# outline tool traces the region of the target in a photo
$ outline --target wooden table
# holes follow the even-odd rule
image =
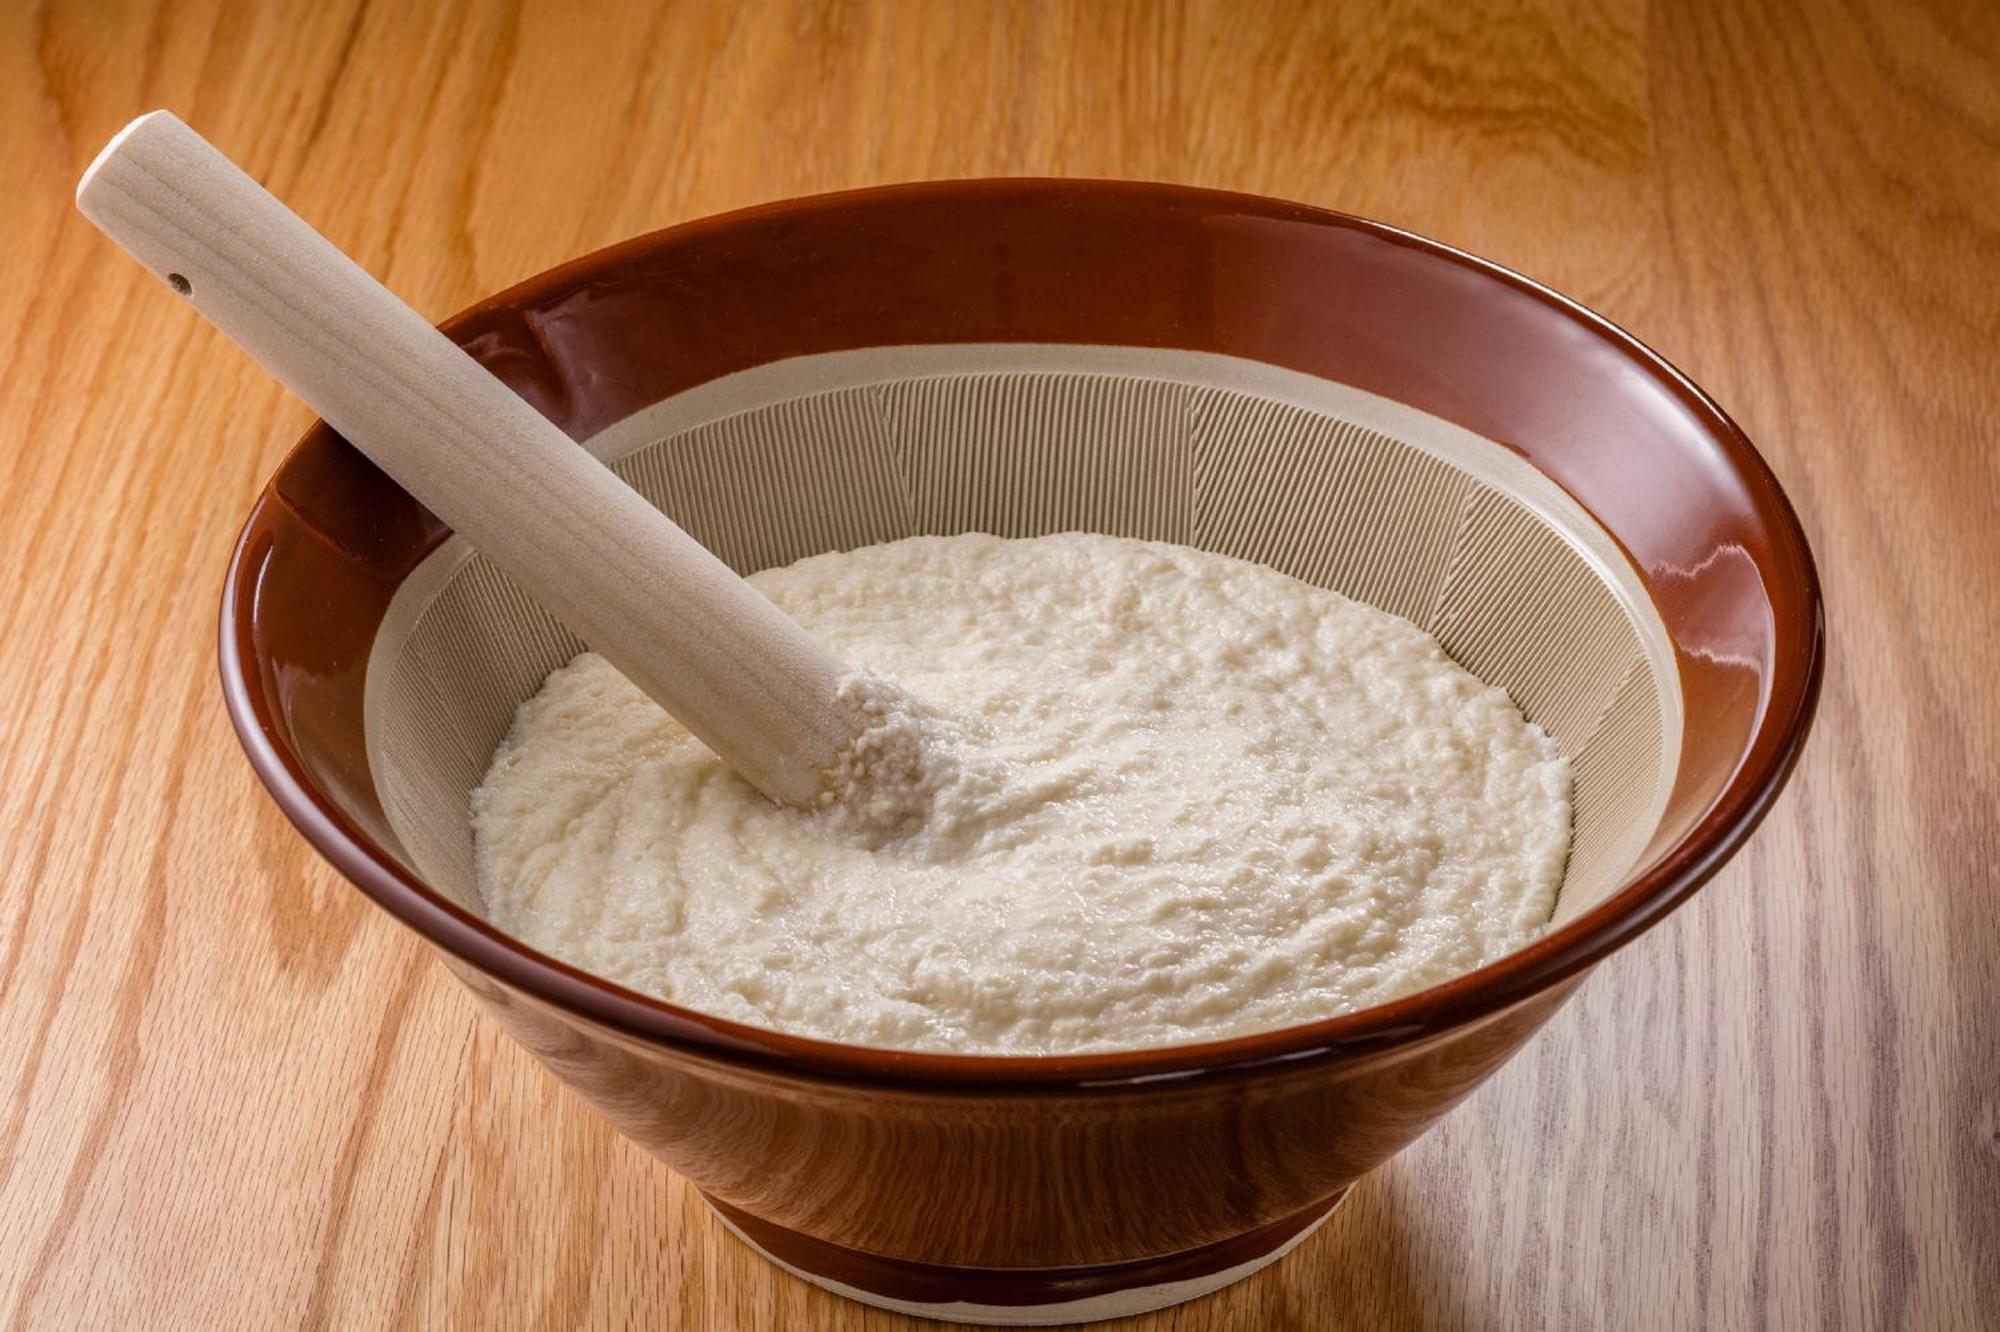
[[[874,182],[1009,172],[1150,177],[1278,194],[1379,217],[1498,259],[1603,310],[1688,370],[1733,412],[1785,480],[1815,543],[1830,600],[1832,659],[1816,734],[1791,788],[1748,851],[1673,920],[1613,960],[1533,1046],[1439,1129],[1363,1184],[1338,1218],[1279,1268],[1146,1327],[2000,1326],[2000,611],[2000,8],[1987,1],[1549,3],[1483,17],[1459,0],[1356,5],[895,4],[245,4],[130,2],[0,6],[0,159],[9,200],[0,256],[0,1312],[42,1327],[433,1324],[886,1327],[898,1323],[773,1272],[720,1230],[682,1181],[620,1140],[492,1026],[419,945],[320,864],[256,785],[222,717],[211,644],[222,567],[242,514],[308,414],[74,215],[69,190],[96,148],[134,112],[172,106],[422,309],[439,314],[561,259],[650,228],[760,200]]]

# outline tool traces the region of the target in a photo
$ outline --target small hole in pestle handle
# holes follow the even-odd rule
[[[177,294],[184,297],[191,295],[191,284],[185,276],[177,272],[167,274],[167,282]]]

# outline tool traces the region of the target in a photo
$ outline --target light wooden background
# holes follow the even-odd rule
[[[32,1327],[426,1325],[884,1328],[899,1324],[774,1274],[722,1233],[673,1174],[626,1146],[501,1036],[420,948],[315,860],[254,783],[222,717],[211,647],[220,575],[241,515],[308,415],[72,214],[72,182],[102,140],[138,110],[172,106],[422,309],[439,315],[560,259],[666,223],[765,199],[872,182],[1005,172],[1147,177],[1267,192],[1373,215],[1490,256],[1575,295],[1643,336],[1720,397],[1770,458],[1803,512],[1828,586],[1833,654],[1817,733],[1794,785],[1750,849],[1670,923],[1610,962],[1546,1034],[1441,1128],[1363,1185],[1339,1218],[1278,1269],[1145,1327],[2000,1326],[2000,610],[2000,4],[1670,0],[1491,7],[1441,0],[1358,4],[746,4],[26,3],[0,13],[0,976],[0,1313]]]

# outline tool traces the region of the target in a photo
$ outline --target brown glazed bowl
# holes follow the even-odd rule
[[[1291,1028],[1203,1044],[1074,1057],[988,1057],[889,1052],[802,1039],[705,1016],[596,980],[484,924],[464,878],[463,798],[512,707],[575,643],[491,579],[440,523],[322,424],[306,434],[251,511],[224,589],[219,650],[228,707],[251,762],[291,821],[348,879],[426,941],[518,1040],[629,1135],[695,1183],[738,1235],[809,1280],[887,1307],[971,1320],[1041,1323],[1136,1312],[1212,1290],[1279,1256],[1326,1216],[1350,1186],[1471,1092],[1564,1002],[1592,967],[1688,897],[1744,842],[1781,788],[1803,745],[1822,673],[1822,616],[1815,570],[1795,515],[1763,462],[1717,405],[1645,347],[1570,301],[1480,260],[1378,224],[1285,202],[1166,186],[1070,181],[987,181],[888,188],[782,203],[661,231],[548,271],[453,318],[444,329],[489,369],[740,568],[917,530],[1101,528],[1244,553],[1412,616],[1543,722],[1578,762],[1577,842],[1556,919],[1537,942],[1479,971],[1385,1005]],[[857,498],[854,460],[873,451],[895,484]]]

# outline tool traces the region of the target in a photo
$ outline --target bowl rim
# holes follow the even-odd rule
[[[876,186],[779,200],[683,222],[573,258],[475,302],[438,325],[447,334],[497,307],[522,305],[635,256],[750,221],[833,210],[850,202],[1008,192],[1054,195],[1077,192],[1283,211],[1287,217],[1411,247],[1539,300],[1647,369],[1682,401],[1726,458],[1800,581],[1796,614],[1776,617],[1775,683],[1762,698],[1741,759],[1712,803],[1645,871],[1578,916],[1490,964],[1386,1003],[1306,1023],[1207,1041],[1084,1054],[973,1054],[902,1050],[838,1043],[744,1024],[675,1005],[590,974],[510,938],[381,854],[276,741],[261,693],[249,687],[256,581],[250,544],[281,476],[325,424],[315,421],[267,480],[234,545],[219,606],[218,657],[226,710],[253,769],[289,820],[344,877],[434,946],[507,986],[611,1033],[680,1052],[797,1076],[937,1089],[1066,1088],[1079,1091],[1168,1084],[1360,1056],[1418,1043],[1492,1019],[1572,979],[1657,922],[1715,874],[1756,829],[1796,766],[1815,711],[1824,673],[1825,615],[1817,570],[1798,516],[1772,471],[1731,417],[1687,376],[1618,325],[1530,278],[1448,245],[1372,219],[1259,195],[1161,183],[1080,178],[999,177]],[[1784,670],[1786,637],[1803,638],[1803,672]]]

